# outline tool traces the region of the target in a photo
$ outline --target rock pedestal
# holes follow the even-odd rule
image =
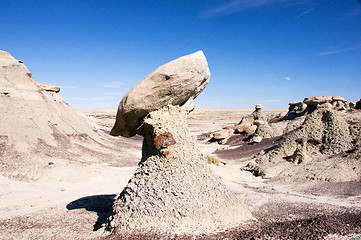
[[[139,130],[144,137],[143,146],[143,156],[138,168],[126,187],[115,201],[113,208],[113,213],[109,220],[108,228],[116,232],[144,230],[163,231],[181,230],[186,232],[192,230],[204,232],[208,230],[212,231],[223,228],[220,226],[229,226],[238,224],[244,220],[253,218],[249,211],[243,207],[232,193],[227,190],[221,179],[212,172],[206,164],[205,158],[196,147],[189,134],[186,119],[186,111],[179,107],[167,106],[148,114]]]

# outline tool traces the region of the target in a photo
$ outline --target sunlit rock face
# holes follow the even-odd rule
[[[118,110],[115,124],[110,134],[116,136],[120,136],[129,137],[133,136],[137,133],[137,129],[142,123],[144,117],[150,112],[161,108],[168,105],[189,107],[191,101],[205,88],[209,81],[210,77],[210,73],[207,61],[202,51],[201,51],[179,58],[161,66],[134,86],[131,90],[127,92],[121,101]]]

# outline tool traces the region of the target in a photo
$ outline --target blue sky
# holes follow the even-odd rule
[[[165,0],[158,1],[116,0],[51,1],[2,0],[0,4],[0,49],[9,52],[16,58],[24,61],[37,81],[56,84],[62,87],[61,95],[73,108],[104,109],[116,108],[124,94],[139,81],[160,66],[172,60],[199,50],[203,50],[207,58],[212,76],[209,85],[195,100],[196,108],[229,108],[236,109],[253,108],[255,104],[263,104],[265,108],[288,108],[288,102],[301,101],[306,97],[314,95],[342,96],[351,102],[361,98],[361,2],[357,0]]]

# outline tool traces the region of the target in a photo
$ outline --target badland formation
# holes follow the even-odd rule
[[[205,55],[200,51],[177,59],[161,66],[129,90],[122,99],[117,111],[74,111],[60,96],[61,89],[53,84],[37,82],[22,61],[17,60],[8,53],[0,50],[0,110],[1,114],[0,137],[0,239],[164,239],[173,238],[218,239],[222,238],[239,239],[323,239],[356,238],[361,236],[360,218],[361,200],[361,99],[354,103],[339,96],[313,96],[289,104],[288,111],[269,111],[256,103],[254,111],[238,110],[196,110],[193,101],[207,85],[211,75]]]

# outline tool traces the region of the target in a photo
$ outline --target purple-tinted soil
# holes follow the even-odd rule
[[[236,160],[242,158],[248,158],[253,156],[261,152],[262,151],[266,151],[274,146],[279,143],[278,142],[282,140],[282,137],[278,137],[265,139],[261,142],[256,144],[250,144],[247,140],[247,136],[243,135],[233,135],[227,142],[225,145],[228,146],[238,146],[237,148],[221,150],[216,150],[215,154],[222,159],[229,160]]]
[[[361,233],[361,212],[355,213],[346,213],[338,215],[324,215],[305,219],[277,222],[255,223],[247,229],[244,227],[233,228],[226,231],[212,234],[190,235],[176,235],[153,233],[142,233],[124,234],[112,235],[102,239],[174,239],[210,239],[214,240],[219,239],[295,239],[321,239],[330,234],[346,235],[356,233]]]

